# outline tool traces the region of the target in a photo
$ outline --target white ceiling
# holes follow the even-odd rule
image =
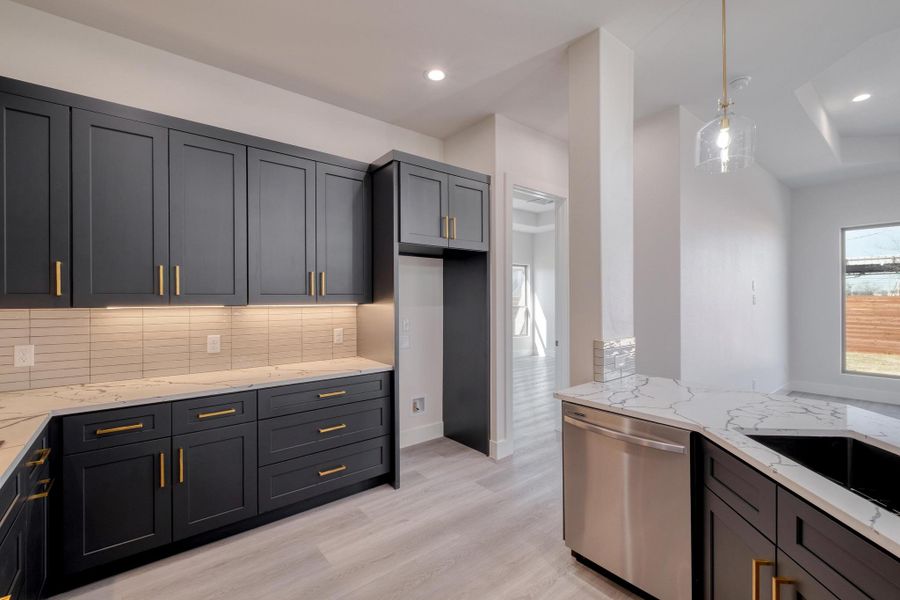
[[[572,40],[602,25],[635,50],[636,116],[641,117],[679,103],[704,120],[713,117],[719,90],[719,0],[356,0],[258,0],[16,0],[22,3],[160,48],[437,137],[444,137],[495,111],[563,139],[567,137],[567,85],[565,48]],[[900,29],[900,0],[730,0],[729,5],[730,75],[752,74],[753,85],[738,97],[738,110],[755,118],[759,125],[759,161],[783,181],[794,186],[900,167],[900,138],[893,161],[894,135],[900,135],[900,41],[891,32]],[[447,70],[448,78],[438,85],[427,81],[422,73],[435,65]],[[864,88],[874,94],[872,101],[850,107],[845,100]],[[822,136],[822,114],[831,128],[832,137]]]

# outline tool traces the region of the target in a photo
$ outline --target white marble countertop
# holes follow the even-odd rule
[[[686,385],[671,379],[636,375],[608,383],[589,383],[557,392],[555,398],[589,407],[653,421],[699,432],[792,491],[883,548],[900,557],[900,515],[886,510],[751,439],[744,434],[843,435],[861,440],[900,455],[900,420],[844,404],[773,394],[721,391]],[[897,472],[887,477],[899,477]]]
[[[50,388],[0,393],[0,461],[0,485],[4,484],[17,466],[21,463],[28,448],[34,442],[46,423],[54,416],[212,395],[388,371],[393,370],[390,365],[358,357],[322,361],[202,373],[197,374],[56,387]]]

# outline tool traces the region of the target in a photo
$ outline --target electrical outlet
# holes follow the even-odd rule
[[[221,335],[207,335],[207,353],[213,354],[214,353],[219,353],[221,350]]]
[[[34,345],[14,345],[14,367],[34,367]]]
[[[626,355],[615,355],[614,359],[615,369],[623,369],[626,364]]]
[[[421,397],[417,397],[412,399],[412,413],[417,414],[421,413],[425,411],[425,396]]]
[[[334,328],[333,333],[333,344],[342,344],[344,340],[344,328]]]
[[[406,335],[399,335],[399,345],[400,349],[408,349],[411,347],[410,336]]]

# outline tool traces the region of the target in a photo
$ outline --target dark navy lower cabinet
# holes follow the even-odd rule
[[[173,539],[179,540],[243,520],[257,514],[257,432],[255,422],[176,436],[173,440]]]
[[[25,585],[26,571],[26,530],[25,525],[26,517],[23,511],[19,511],[0,545],[0,593],[5,597],[18,598]]]

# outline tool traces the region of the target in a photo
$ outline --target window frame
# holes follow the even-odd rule
[[[519,306],[511,301],[512,319],[512,338],[526,338],[532,336],[531,295],[531,284],[530,265],[519,263],[513,263],[511,270],[511,277],[517,268],[521,268],[525,273],[524,294],[525,302],[523,306]],[[515,314],[516,310],[524,307],[525,313],[525,334],[517,334],[515,328]]]

